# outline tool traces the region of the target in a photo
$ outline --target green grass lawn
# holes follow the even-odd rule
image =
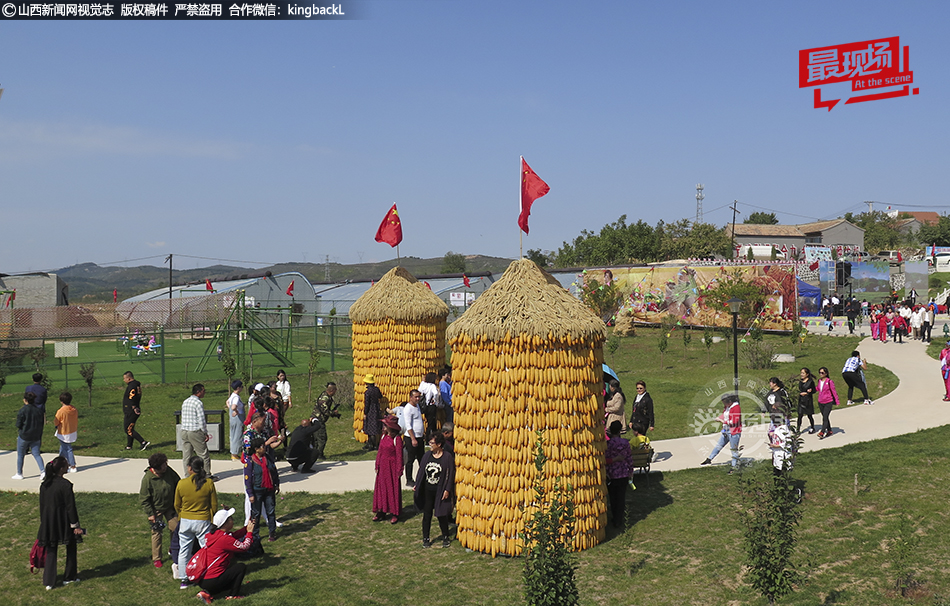
[[[178,335],[166,334],[164,348],[147,353],[128,349],[115,339],[82,341],[78,344],[79,358],[55,358],[53,340],[46,341],[44,348],[48,357],[42,362],[41,369],[59,390],[67,388],[75,390],[86,385],[79,372],[82,363],[96,363],[95,381],[110,381],[120,377],[127,370],[131,370],[142,383],[161,383],[163,375],[167,383],[211,381],[223,376],[222,365],[217,356],[216,348],[211,339],[182,338]],[[289,373],[306,371],[309,358],[307,347],[314,344],[313,333],[302,329],[295,333],[289,355],[294,367],[284,364],[254,343],[248,346],[248,364],[253,367],[253,374],[270,377],[283,367]],[[336,327],[332,356],[329,349],[329,338],[323,333],[317,341],[322,353],[319,365],[322,370],[352,370],[349,326]],[[17,391],[32,383],[31,377],[36,369],[28,358],[25,365],[0,368],[6,379],[6,391]],[[204,360],[204,370],[197,371]]]
[[[945,511],[950,495],[950,441],[946,440],[947,426],[894,438],[799,455],[793,475],[805,491],[796,560],[805,578],[780,604],[807,606],[825,604],[868,606],[903,604],[947,605],[950,587],[944,558],[950,549],[950,520]],[[420,516],[407,512],[401,525],[372,524],[369,491],[339,495],[290,494],[278,500],[278,515],[285,524],[265,557],[248,560],[247,604],[413,605],[427,601],[453,604],[504,605],[521,603],[521,559],[493,558],[463,550],[456,541],[449,549],[421,549]],[[583,605],[766,605],[743,580],[742,505],[736,477],[726,475],[722,466],[637,477],[638,490],[628,493],[628,526],[623,533],[610,528],[607,542],[577,555],[577,580]],[[148,528],[134,495],[77,494],[80,517],[89,534],[79,551],[80,584],[45,592],[39,575],[30,576],[25,563],[38,526],[37,494],[0,492],[0,590],[8,604],[107,604],[111,606],[195,603],[194,591],[180,591],[167,568],[154,569],[150,562]],[[908,563],[915,580],[911,599],[902,599],[893,591],[894,544],[900,514],[908,516],[919,542]],[[222,496],[222,502],[240,508],[240,496]]]
[[[708,353],[701,342],[701,331],[691,331],[692,341],[684,353],[681,331],[674,331],[665,355],[661,357],[657,348],[659,329],[640,329],[637,336],[622,338],[616,353],[606,353],[607,362],[618,374],[628,398],[635,397],[635,380],[644,379],[655,402],[656,430],[651,439],[663,439],[695,435],[693,421],[697,410],[721,393],[720,385],[731,385],[733,372],[731,340],[713,344]],[[126,362],[116,366],[108,381],[100,379],[94,384],[92,406],[88,405],[88,391],[83,383],[69,383],[80,415],[79,439],[74,449],[78,455],[126,456],[122,419],[121,400],[124,389],[120,374],[129,367],[143,384],[143,414],[137,426],[139,433],[157,447],[168,448],[174,446],[174,415],[190,392],[191,383],[157,384],[154,375],[141,372],[147,362],[130,365]],[[795,353],[797,362],[777,364],[773,370],[749,371],[740,353],[740,375],[744,391],[756,391],[767,385],[768,377],[777,376],[786,381],[792,394],[798,385],[790,382],[804,365],[816,374],[819,366],[828,366],[836,383],[842,403],[846,398],[845,384],[840,378],[840,368],[860,340],[856,337],[807,336],[804,346],[793,346],[789,338],[767,335],[764,340],[775,345],[776,352]],[[293,389],[295,406],[289,414],[288,426],[295,426],[312,408],[312,403],[328,380],[335,380],[340,390],[336,399],[343,405],[343,417],[329,422],[327,456],[334,459],[365,459],[373,457],[361,450],[352,433],[352,370],[322,371],[315,377],[311,402],[307,403],[307,376],[287,369]],[[14,449],[16,440],[15,418],[22,401],[18,393],[0,395],[0,449]],[[199,377],[208,390],[203,402],[206,410],[222,410],[229,393],[227,383],[219,364],[209,365],[208,378]],[[892,391],[898,384],[897,376],[872,363],[867,373],[871,397],[877,398]],[[58,407],[57,398],[65,383],[55,382],[47,415],[52,416]],[[50,429],[43,445],[44,452],[56,452],[58,447]],[[267,374],[259,374],[257,379],[270,380],[276,372],[275,368]],[[146,456],[133,449],[131,456]],[[212,457],[227,458],[226,451]]]

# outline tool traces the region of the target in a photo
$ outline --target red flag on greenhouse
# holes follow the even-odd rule
[[[117,289],[114,289],[113,294],[113,300],[115,304],[117,301]]]
[[[463,283],[466,288],[470,288],[471,287],[470,280],[464,273],[463,276]]]
[[[206,279],[206,284],[205,284],[207,292],[208,291],[214,291],[213,287],[209,279]]]
[[[10,295],[6,303],[6,307],[10,307],[11,303],[15,301],[16,293],[15,288],[14,290]]]
[[[537,199],[547,194],[550,190],[549,186],[532,170],[522,157],[521,160],[521,191],[520,214],[518,220],[518,225],[525,234],[529,233],[528,220],[533,202]]]
[[[396,246],[403,240],[401,225],[401,221],[398,214],[396,204],[394,204],[384,218],[377,231],[375,238],[376,242],[383,242],[388,244],[392,247]]]
[[[294,280],[292,280],[287,290],[286,289],[286,293],[289,297],[294,295]]]

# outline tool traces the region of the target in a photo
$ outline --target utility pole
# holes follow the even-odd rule
[[[172,275],[173,269],[173,254],[169,254],[165,260],[169,265],[169,279],[168,296],[170,301],[172,298],[172,289],[173,279]]]
[[[704,188],[702,183],[696,185],[697,192],[695,197],[697,201],[696,216],[695,224],[699,224],[703,222],[703,213],[702,202],[705,196],[703,192]]]
[[[735,224],[737,212],[737,207],[738,201],[734,199],[734,205],[730,207],[733,211],[732,228],[732,234],[731,236],[734,258],[738,256],[736,251],[735,240]]]
[[[326,282],[330,282],[330,266],[329,255],[326,255],[325,262],[325,280]]]
[[[173,270],[173,254],[169,254],[165,260],[165,261],[169,263],[169,288],[168,292],[169,302],[169,311],[168,322],[170,322],[172,318],[172,309],[173,305],[172,300]],[[164,375],[163,380],[164,382]]]
[[[864,203],[868,205],[868,212],[869,214],[873,212],[873,201],[865,201]]]

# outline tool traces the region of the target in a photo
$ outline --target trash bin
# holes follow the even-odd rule
[[[209,451],[216,452],[225,450],[224,441],[224,436],[226,432],[224,429],[224,420],[227,411],[222,410],[218,411],[204,411],[207,430],[211,437],[207,444]],[[181,411],[179,410],[174,413],[175,417],[176,439],[176,451],[181,452],[183,449],[181,435],[181,426],[180,421]],[[218,421],[214,421],[215,417]]]

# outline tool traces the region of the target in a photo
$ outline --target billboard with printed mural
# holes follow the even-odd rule
[[[796,278],[794,264],[762,264],[726,267],[721,266],[641,267],[585,270],[583,277],[585,283],[613,284],[619,292],[620,298],[615,316],[630,315],[635,323],[659,323],[669,316],[680,324],[695,326],[731,326],[732,316],[727,308],[714,305],[709,295],[725,276],[735,276],[758,287],[764,297],[765,304],[755,311],[755,324],[766,330],[790,330],[796,317]]]

